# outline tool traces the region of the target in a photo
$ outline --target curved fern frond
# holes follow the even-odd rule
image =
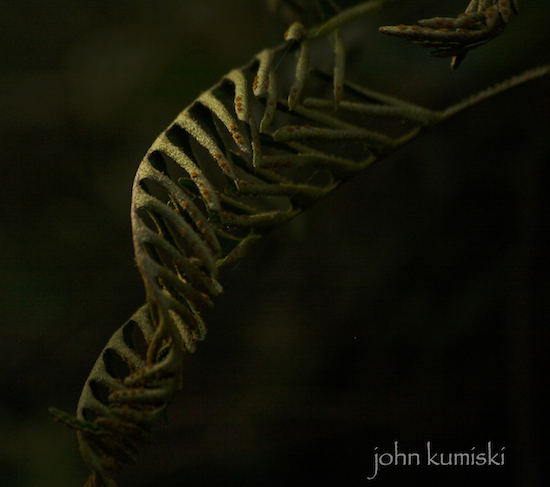
[[[138,443],[150,441],[150,427],[164,420],[166,407],[181,386],[183,355],[195,351],[196,343],[204,339],[207,331],[200,311],[211,307],[222,289],[218,281],[219,270],[243,257],[254,242],[268,231],[302,212],[355,174],[403,146],[428,127],[508,87],[548,73],[550,66],[539,68],[442,111],[436,111],[347,82],[344,78],[344,47],[338,30],[346,23],[379,7],[383,1],[370,1],[338,13],[321,26],[307,29],[300,25],[291,26],[282,45],[262,51],[245,66],[230,72],[214,87],[200,95],[154,142],[139,166],[133,185],[131,215],[136,262],[146,287],[147,302],[112,336],[93,368],[78,403],[76,419],[52,408],[57,419],[77,431],[81,454],[92,472],[87,486],[116,486],[113,476],[123,464],[135,462]],[[331,36],[335,62],[333,74],[310,70],[309,45],[322,35]],[[385,133],[365,127],[365,116],[375,121],[382,119],[395,122]],[[289,83],[283,75],[290,69],[295,74]],[[298,53],[296,61],[286,56],[288,52]]]
[[[457,69],[469,51],[482,45],[501,34],[509,22],[512,12],[517,14],[519,0],[471,0],[464,13],[455,18],[447,17],[436,17],[418,21],[418,25],[407,26],[409,25],[385,26],[379,28],[380,32],[386,34],[404,38],[433,49],[430,55],[437,57],[452,57],[451,65],[452,69]]]

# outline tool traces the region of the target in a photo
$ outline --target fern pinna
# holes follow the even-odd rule
[[[298,22],[289,27],[282,45],[262,51],[244,67],[231,71],[214,87],[200,95],[154,142],[138,168],[133,187],[131,214],[136,261],[145,284],[147,301],[109,340],[87,379],[74,417],[54,408],[50,410],[58,419],[77,431],[81,454],[92,472],[86,486],[116,486],[113,476],[123,464],[135,462],[138,443],[150,441],[150,427],[164,420],[166,407],[181,386],[183,357],[205,338],[206,328],[200,313],[213,305],[213,299],[223,291],[218,281],[219,269],[242,257],[250,246],[267,231],[290,219],[360,171],[398,149],[428,127],[500,91],[548,73],[550,66],[534,69],[439,112],[350,83],[345,78],[345,51],[340,31],[349,22],[378,9],[384,0],[370,0],[340,12],[330,0],[317,0],[325,21],[308,29]],[[424,21],[424,28],[383,27],[382,32],[403,36],[435,48],[438,56],[455,56],[454,68],[469,50],[495,36],[510,18],[505,9],[510,1],[471,1],[464,17]],[[310,47],[320,37],[329,37],[335,65],[331,74],[310,68]],[[383,119],[395,122],[387,134],[364,127],[366,118],[376,123]],[[501,20],[488,22],[495,12]],[[285,76],[290,70],[293,74],[289,82]]]
[[[518,6],[519,0],[471,0],[464,13],[455,18],[445,17],[437,17],[418,21],[418,25],[408,26],[404,25],[380,27],[380,32],[390,35],[406,38],[429,48],[434,48],[430,55],[438,57],[452,57],[451,67],[456,70],[469,51],[488,42],[502,33],[510,20],[512,12],[518,14]]]

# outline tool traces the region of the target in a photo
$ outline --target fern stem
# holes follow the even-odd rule
[[[514,87],[522,84],[528,81],[536,79],[544,76],[550,74],[550,63],[539,67],[528,70],[516,76],[510,78],[469,97],[458,103],[449,107],[443,111],[439,112],[444,119],[448,118],[463,110],[479,103],[486,99],[494,96],[499,93],[506,91]]]

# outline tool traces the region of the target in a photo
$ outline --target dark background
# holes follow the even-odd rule
[[[548,387],[548,193],[550,150],[550,80],[546,78],[519,87],[454,117],[341,188],[306,213],[262,240],[248,257],[222,274],[225,293],[206,316],[210,334],[185,364],[184,389],[169,408],[170,424],[157,431],[153,445],[144,448],[137,467],[125,469],[119,479],[121,487],[181,486],[461,485],[548,486],[545,391]],[[84,380],[108,338],[144,301],[144,292],[133,259],[129,214],[132,177],[149,145],[183,108],[230,69],[243,64],[263,47],[280,43],[285,24],[269,16],[263,1],[247,0],[69,2],[53,1],[4,4],[0,24],[0,271],[0,485],[78,487],[88,476],[76,449],[76,435],[51,421],[47,406],[74,411]],[[354,78],[371,87],[438,109],[524,69],[550,62],[547,26],[550,19],[550,2],[522,2],[520,14],[500,38],[468,55],[460,69],[452,73],[447,60],[429,58],[423,48],[376,33],[378,25],[408,23],[436,15],[457,15],[467,1],[394,1],[377,16],[355,22],[345,34]],[[388,452],[398,440],[402,451],[423,451],[428,440],[441,452],[483,450],[489,441],[506,449],[506,466],[486,468],[388,468],[369,484],[374,448]]]

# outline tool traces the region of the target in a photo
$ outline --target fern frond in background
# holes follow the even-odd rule
[[[78,405],[76,419],[53,408],[51,413],[78,433],[81,454],[92,471],[88,486],[115,486],[113,476],[123,464],[136,462],[137,443],[150,441],[150,427],[165,420],[165,408],[182,385],[184,353],[193,352],[207,332],[200,311],[212,307],[214,298],[222,292],[218,270],[244,256],[249,247],[267,232],[294,217],[359,172],[397,150],[431,126],[503,90],[549,73],[549,65],[530,71],[439,112],[346,81],[345,52],[341,31],[346,24],[378,9],[384,1],[368,1],[339,12],[330,1],[319,1],[325,22],[309,28],[298,22],[290,25],[283,45],[261,51],[250,63],[225,75],[217,85],[200,95],[154,142],[138,169],[133,186],[131,214],[136,261],[145,284],[147,302],[112,336],[89,375]],[[455,68],[468,50],[493,37],[508,19],[504,17],[504,1],[499,4],[498,21],[491,21],[495,7],[489,2],[471,2],[464,18],[450,22],[460,35],[451,37],[423,29],[420,37],[407,37],[437,46],[438,55],[455,55]],[[329,74],[311,68],[309,52],[317,38],[329,37],[335,69]],[[460,33],[470,27],[476,31],[474,39]],[[423,26],[439,25],[439,17]]]
[[[386,34],[404,38],[433,49],[430,55],[437,57],[452,57],[451,67],[456,70],[465,57],[467,52],[488,42],[502,33],[510,20],[512,13],[518,14],[518,0],[471,0],[464,13],[455,18],[447,17],[436,17],[419,21],[417,25],[408,26],[403,24],[395,26],[385,26],[380,28],[380,32]]]

